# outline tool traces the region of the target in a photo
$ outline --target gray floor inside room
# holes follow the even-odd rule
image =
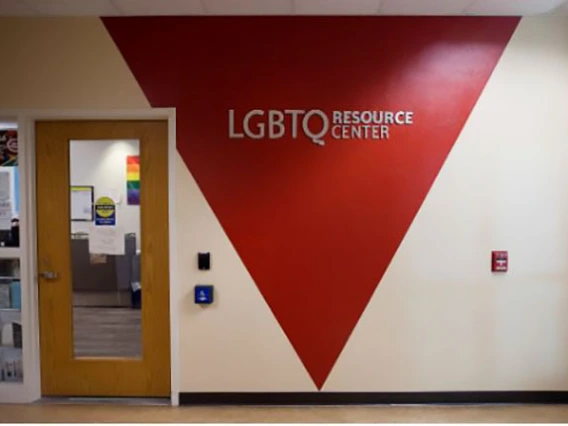
[[[74,319],[73,323],[75,353],[76,357],[94,356],[117,357],[140,357],[142,353],[141,337],[141,310],[122,307],[73,307]]]

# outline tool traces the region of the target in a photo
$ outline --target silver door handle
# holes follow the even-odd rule
[[[47,280],[56,280],[59,276],[59,274],[55,272],[51,271],[43,271],[38,275],[43,278]]]

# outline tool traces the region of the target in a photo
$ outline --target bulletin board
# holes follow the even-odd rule
[[[93,220],[94,189],[93,186],[71,186],[71,221],[92,222]]]

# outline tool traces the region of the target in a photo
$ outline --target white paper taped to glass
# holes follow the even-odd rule
[[[89,253],[92,254],[115,255],[125,255],[125,234],[121,227],[117,226],[91,226],[89,234]]]

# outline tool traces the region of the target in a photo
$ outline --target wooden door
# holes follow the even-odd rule
[[[170,395],[169,271],[168,218],[168,150],[167,123],[163,121],[42,121],[36,123],[37,234],[40,337],[42,395],[47,396],[94,396],[165,397]],[[139,162],[139,205],[121,194],[128,180],[117,182],[111,191],[98,182],[71,182],[70,169],[71,144],[89,141],[89,146],[97,152],[98,143],[138,141],[139,155],[130,157]],[[71,221],[71,185],[92,186],[94,205],[101,196],[116,198],[115,213],[120,225],[121,211],[132,214],[139,210],[140,237],[135,232],[124,237],[133,238],[139,246],[134,254],[115,255],[93,254],[89,239],[100,230],[93,222],[77,223]],[[130,338],[137,332],[141,333],[140,354],[122,356],[91,355],[77,352],[78,340],[97,351],[96,339],[115,338],[104,344],[111,350]],[[121,312],[138,319],[135,325],[105,324],[113,314],[120,319]],[[127,164],[113,152],[105,152],[105,161],[111,160],[127,169]],[[107,272],[104,279],[93,283],[93,274],[103,270]],[[79,308],[91,313],[78,326]],[[132,301],[141,293],[141,306],[137,313]],[[85,306],[74,306],[81,298],[88,302]],[[72,226],[80,226],[84,232],[72,232]],[[86,167],[73,162],[79,172]],[[94,161],[91,155],[85,155],[85,162]],[[108,337],[99,331],[109,327]],[[84,327],[82,336],[77,336],[79,327]],[[103,173],[99,180],[107,180],[108,174]],[[91,327],[99,327],[97,337]],[[92,306],[88,303],[101,303],[105,306]]]

